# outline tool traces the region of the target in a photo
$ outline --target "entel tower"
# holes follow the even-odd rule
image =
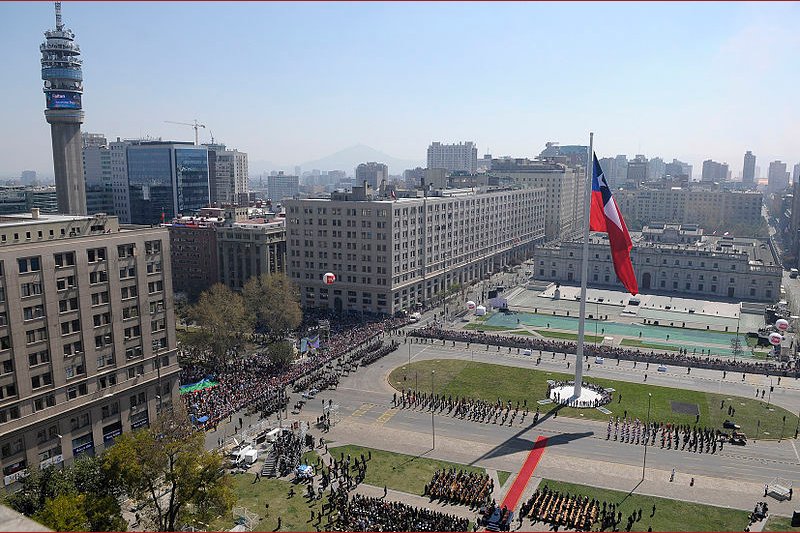
[[[46,102],[45,117],[51,128],[55,180],[59,214],[85,215],[87,210],[84,178],[83,173],[81,127],[84,117],[81,100],[83,90],[80,48],[74,41],[76,35],[64,26],[61,15],[61,2],[55,2],[56,29],[45,32],[46,41],[40,45],[42,72]]]

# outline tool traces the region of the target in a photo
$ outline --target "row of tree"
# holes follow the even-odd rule
[[[197,303],[188,309],[187,318],[201,328],[191,335],[191,344],[201,353],[210,357],[213,363],[224,363],[242,351],[245,342],[254,332],[264,334],[274,341],[283,340],[286,335],[300,326],[302,319],[298,289],[285,274],[264,274],[252,278],[245,284],[241,293],[233,291],[223,284],[217,284],[200,294]]]
[[[5,504],[56,531],[126,531],[128,523],[123,517],[120,501],[123,497],[131,498],[138,521],[149,530],[175,531],[184,526],[208,522],[229,512],[236,501],[230,478],[224,471],[223,458],[217,452],[205,450],[203,432],[193,432],[182,406],[159,416],[152,426],[121,435],[105,453],[96,457],[79,457],[68,467],[51,466],[41,470],[32,469],[23,480],[21,489],[5,496]]]

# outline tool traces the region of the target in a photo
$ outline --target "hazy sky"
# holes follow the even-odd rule
[[[84,61],[86,131],[105,133],[110,138],[148,135],[190,140],[194,131],[162,122],[199,120],[208,125],[217,140],[250,153],[250,160],[293,166],[362,142],[398,158],[423,160],[430,141],[475,140],[481,154],[535,156],[548,141],[582,145],[593,129],[599,156],[640,153],[687,160],[696,166],[706,157],[730,163],[735,176],[741,171],[744,150],[753,149],[764,177],[769,160],[780,158],[792,165],[800,159],[800,108],[796,99],[800,81],[800,3],[382,3],[64,2],[65,25],[76,32]],[[45,30],[54,27],[52,2],[0,3],[0,47],[3,51],[3,126],[0,130],[0,176],[15,176],[27,168],[52,176],[49,127],[44,120],[39,48]]]

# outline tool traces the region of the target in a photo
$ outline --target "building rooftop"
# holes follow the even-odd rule
[[[54,214],[46,213],[48,214],[30,213],[0,215],[0,227],[23,226],[33,223],[39,224],[54,223],[63,223],[93,220],[97,216],[82,216]]]

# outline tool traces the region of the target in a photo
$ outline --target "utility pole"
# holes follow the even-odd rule
[[[432,449],[435,449],[435,431],[434,416],[435,408],[436,407],[432,406],[431,414],[432,434]],[[432,400],[435,405],[435,385],[434,381],[435,375],[435,370],[432,370],[431,373],[432,384],[431,388],[432,392]]]
[[[651,402],[652,394],[648,392],[648,407],[647,416],[646,431],[649,431],[649,421]],[[645,477],[646,460],[647,448],[647,442],[644,447],[643,464],[642,477],[642,481],[644,481]]]

